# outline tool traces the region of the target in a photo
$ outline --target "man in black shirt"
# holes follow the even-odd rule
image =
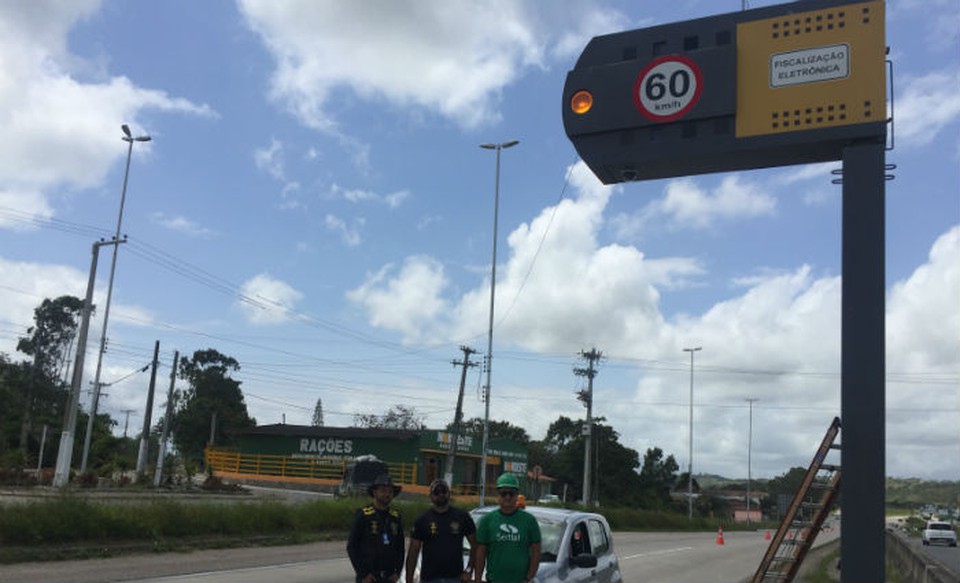
[[[390,506],[393,499],[401,490],[388,475],[382,475],[375,478],[367,492],[374,498],[372,504],[357,510],[348,538],[347,551],[356,575],[356,583],[396,583],[400,576],[404,558],[404,534],[401,517],[398,511]]]
[[[438,478],[429,485],[432,507],[415,520],[410,537],[411,539],[406,561],[406,581],[413,581],[418,554],[422,553],[420,580],[425,583],[457,583],[470,580],[474,562],[473,550],[476,546],[475,525],[470,515],[463,510],[450,505],[450,489],[446,481]],[[470,543],[471,551],[466,571],[462,562],[463,540],[465,536]]]

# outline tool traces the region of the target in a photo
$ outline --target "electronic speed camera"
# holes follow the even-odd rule
[[[885,37],[883,1],[804,0],[796,2],[596,37],[590,41],[567,78],[563,94],[563,121],[566,132],[582,158],[603,183],[608,183],[836,160],[846,145],[865,138],[883,140],[886,134]]]

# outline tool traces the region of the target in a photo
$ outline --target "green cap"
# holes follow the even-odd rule
[[[515,475],[512,473],[507,472],[499,476],[496,483],[496,489],[505,488],[510,488],[519,490],[519,483]]]

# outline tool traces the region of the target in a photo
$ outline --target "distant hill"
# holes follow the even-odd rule
[[[888,506],[915,507],[927,504],[955,507],[960,505],[960,481],[930,481],[913,478],[887,478],[886,483],[886,501]]]
[[[888,506],[914,508],[929,504],[954,507],[960,505],[960,481],[933,481],[916,478],[886,478],[886,502]],[[745,488],[747,480],[743,478],[739,479],[732,479],[713,474],[694,474],[695,479],[704,490],[716,490]],[[755,479],[751,481],[752,488],[761,491],[768,480],[762,479]]]

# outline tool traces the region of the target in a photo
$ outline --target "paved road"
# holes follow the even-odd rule
[[[52,563],[32,563],[0,567],[0,582],[61,583],[258,583],[265,581],[292,583],[341,583],[352,579],[349,561],[345,558],[344,543],[339,541],[284,547],[217,550]],[[740,582],[752,575],[766,547],[763,532],[725,533],[724,546],[717,545],[715,533],[614,533],[614,540],[625,582],[670,581],[674,583],[701,583],[705,581],[721,581]]]

